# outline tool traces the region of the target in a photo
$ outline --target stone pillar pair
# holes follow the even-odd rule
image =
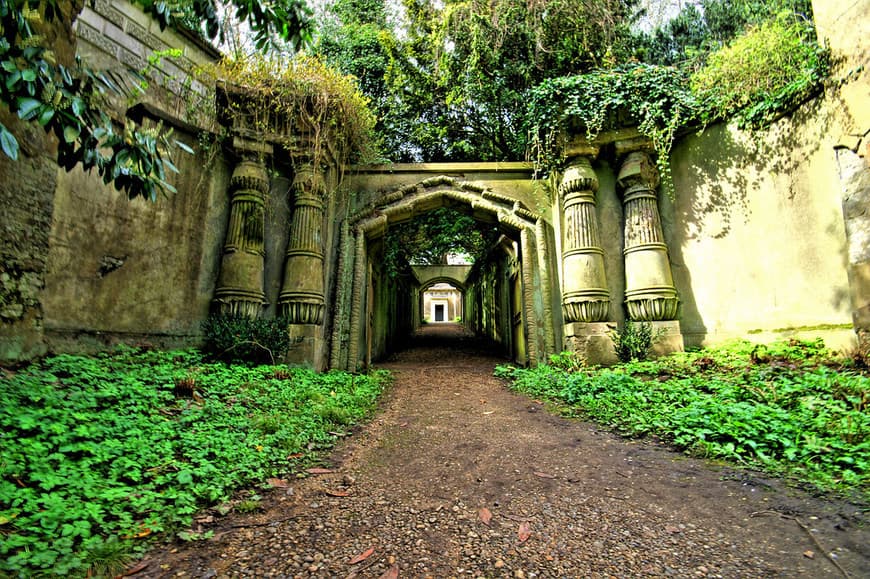
[[[246,159],[239,162],[234,169],[229,190],[231,198],[230,217],[220,274],[214,297],[216,308],[221,313],[241,315],[254,318],[260,316],[266,303],[264,288],[265,243],[265,197],[269,188],[269,180],[263,161]],[[325,190],[322,173],[308,164],[296,171],[293,183],[293,204],[290,236],[285,256],[284,277],[278,303],[279,316],[286,317],[290,326],[291,338],[301,342],[313,332],[307,329],[300,329],[295,326],[317,326],[323,323],[324,307],[324,254],[322,234]]]
[[[611,328],[607,324],[610,306],[610,297],[606,279],[604,254],[599,237],[595,195],[599,184],[590,160],[597,155],[597,148],[591,148],[584,154],[570,159],[559,188],[563,216],[562,239],[563,278],[563,313],[567,346],[591,364],[614,362],[609,335]],[[625,302],[629,320],[651,322],[663,329],[659,352],[682,349],[682,341],[676,316],[679,302],[673,282],[657,204],[656,189],[659,183],[658,173],[648,154],[641,150],[627,150],[618,173],[617,183],[622,193],[624,210],[624,251],[626,283]]]

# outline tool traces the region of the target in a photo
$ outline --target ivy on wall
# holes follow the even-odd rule
[[[652,141],[663,177],[669,177],[668,154],[678,131],[734,117],[741,128],[763,129],[780,117],[788,114],[822,90],[830,72],[830,52],[815,40],[812,26],[792,13],[782,13],[772,19],[750,28],[731,43],[707,55],[705,61],[694,70],[692,66],[665,66],[634,63],[583,74],[546,80],[531,91],[527,112],[527,130],[530,136],[532,158],[544,169],[556,168],[561,160],[559,139],[570,133],[583,132],[590,141],[602,131],[634,126]]]
[[[559,140],[567,131],[584,130],[586,138],[592,140],[602,131],[636,124],[640,132],[651,139],[660,159],[666,159],[677,129],[697,118],[699,102],[690,89],[686,73],[679,68],[641,64],[633,64],[610,69],[601,69],[582,75],[561,77],[545,81],[533,90],[529,101],[528,116],[534,159],[547,169],[559,163]]]

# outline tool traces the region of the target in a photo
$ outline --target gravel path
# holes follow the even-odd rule
[[[500,359],[487,354],[457,326],[448,324],[425,327],[415,345],[382,366],[393,371],[397,379],[376,419],[335,452],[331,472],[293,481],[268,493],[265,512],[201,520],[216,533],[210,540],[175,546],[152,554],[136,577],[435,577],[843,577],[870,577],[870,534],[865,516],[856,506],[817,499],[752,473],[717,466],[677,454],[652,441],[625,440],[597,429],[593,424],[554,417],[539,403],[512,393],[491,372]]]

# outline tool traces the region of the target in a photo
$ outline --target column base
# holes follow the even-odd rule
[[[684,342],[679,321],[675,320],[669,321],[654,321],[648,322],[652,327],[653,337],[658,336],[653,343],[651,351],[651,357],[658,357],[667,355],[676,352],[680,352],[684,351]]]
[[[575,322],[564,325],[564,345],[566,350],[573,352],[587,365],[612,365],[618,363],[610,333],[616,328],[616,324],[605,322]]]
[[[308,366],[318,371],[322,370],[325,364],[325,353],[324,348],[325,342],[322,335],[323,329],[322,325],[304,324],[288,324],[287,329],[290,341],[289,348],[284,361],[289,364],[296,364]]]

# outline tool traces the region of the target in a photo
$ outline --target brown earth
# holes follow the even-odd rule
[[[383,365],[397,377],[375,419],[338,448],[331,459],[332,472],[299,479],[265,493],[262,513],[200,517],[201,530],[215,530],[212,539],[177,545],[152,553],[135,577],[623,577],[870,577],[870,536],[866,516],[858,506],[812,496],[752,472],[689,458],[651,440],[625,440],[590,423],[556,417],[538,402],[511,392],[491,372],[502,359],[487,353],[457,325],[447,324],[424,327],[410,348]]]

